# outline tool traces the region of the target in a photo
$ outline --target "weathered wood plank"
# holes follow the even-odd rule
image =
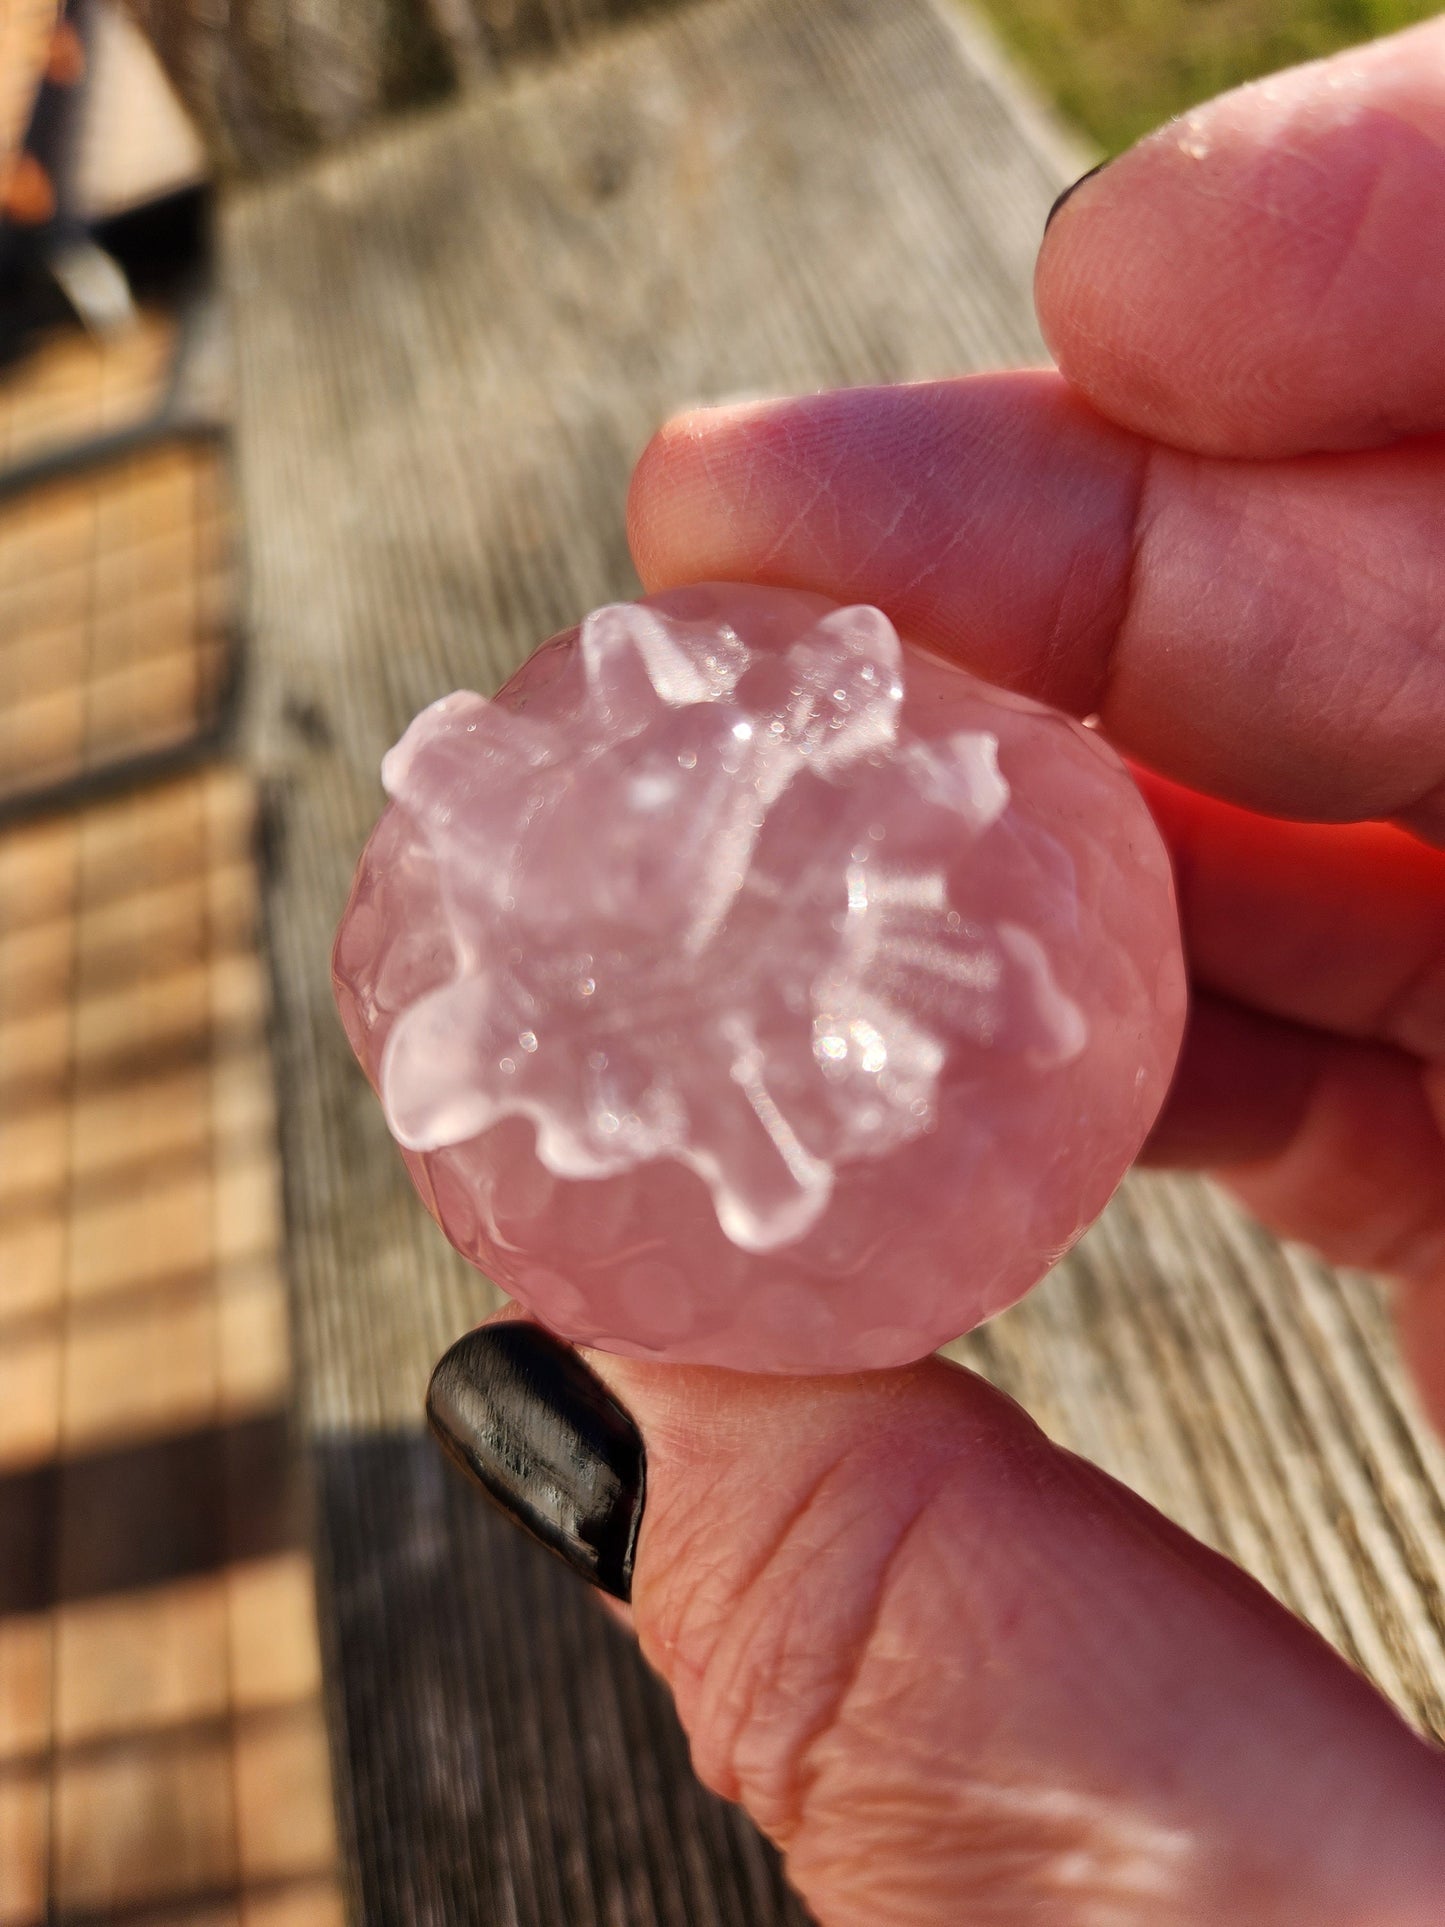
[[[458,683],[493,688],[539,640],[606,596],[636,591],[622,526],[629,466],[653,426],[684,398],[931,372],[1041,355],[1028,294],[1033,252],[1059,172],[944,19],[920,0],[880,9],[863,0],[696,7],[510,92],[418,120],[410,129],[231,203],[223,243],[239,351],[237,448],[251,584],[253,746],[277,802],[272,932],[281,984],[281,1059],[298,1107],[290,1144],[300,1306],[319,1423],[408,1421],[432,1354],[485,1300],[411,1204],[376,1110],[350,1064],[331,1009],[324,958],[352,865],[379,805],[378,759],[414,710]]]
[[[1043,214],[1072,161],[977,46],[923,0],[717,0],[231,204],[224,239],[240,356],[239,458],[253,586],[252,744],[272,801],[271,916],[294,1280],[308,1428],[334,1454],[323,1521],[341,1588],[365,1581],[369,1612],[346,1621],[364,1659],[337,1669],[348,1719],[375,1649],[409,1612],[457,1702],[437,1711],[431,1743],[465,1784],[446,1841],[483,1826],[493,1795],[461,1761],[470,1726],[496,1719],[495,1681],[381,1560],[367,1566],[360,1526],[345,1523],[346,1451],[414,1427],[427,1370],[441,1347],[489,1306],[489,1289],[448,1252],[411,1194],[331,1013],[324,958],[353,860],[378,805],[377,759],[415,708],[458,683],[492,688],[541,636],[634,585],[621,531],[626,472],[652,425],[679,402],[747,390],[914,376],[1038,357],[1028,285]],[[1445,1530],[1440,1458],[1410,1408],[1374,1289],[1274,1246],[1202,1185],[1172,1180],[1132,1183],[1085,1245],[1033,1298],[961,1347],[1066,1442],[1107,1465],[1192,1529],[1242,1560],[1378,1679],[1414,1719],[1445,1731]],[[356,1736],[355,1823],[405,1823],[411,1762],[377,1757],[417,1714]],[[500,1842],[486,1877],[533,1893],[538,1848]],[[465,1589],[479,1584],[478,1555],[453,1517],[439,1526]],[[585,1721],[581,1740],[627,1778],[629,1747]],[[692,1919],[657,1876],[639,1920]],[[468,1919],[442,1899],[378,1919]],[[501,1578],[490,1611],[526,1615],[525,1593]],[[617,1683],[628,1661],[611,1648],[585,1658]],[[646,1825],[697,1827],[674,1804]]]
[[[361,1919],[378,1927],[503,1927],[803,1927],[806,1916],[785,1888],[775,1856],[737,1811],[702,1790],[691,1773],[684,1739],[662,1685],[638,1661],[631,1643],[568,1572],[482,1503],[423,1437],[410,1433],[322,1440],[315,1454],[333,1663],[333,1686],[344,1727],[344,1815]]]
[[[567,53],[594,33],[677,0],[269,0],[269,4],[215,7],[200,0],[128,0],[131,7],[222,172],[261,173],[286,166],[307,153],[346,140],[387,112],[498,79],[516,64]]]

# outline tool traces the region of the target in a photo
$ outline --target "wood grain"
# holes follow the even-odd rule
[[[195,0],[129,0],[129,9],[145,32],[220,169],[229,173],[263,173],[285,166],[308,152],[345,140],[388,112],[500,77],[516,65],[570,50],[601,29],[672,2],[668,0],[276,0],[275,5],[215,8]]]
[[[232,612],[230,505],[222,454],[214,437],[198,433],[129,438],[123,430],[103,458],[67,468],[62,454],[48,480],[21,487],[13,470],[0,489],[0,808],[32,808],[85,783],[182,753],[214,735],[225,708],[230,673]]]
[[[295,1457],[285,1415],[290,1369],[264,984],[255,947],[254,791],[244,771],[218,763],[204,771],[0,829],[0,1919],[9,1927],[64,1921],[264,1919],[263,1907],[295,1906],[317,1927],[339,1910],[331,1789],[322,1740],[318,1643]]]
[[[669,1698],[626,1637],[568,1572],[487,1507],[426,1439],[413,1433],[326,1438],[315,1448],[316,1488],[323,1529],[334,1695],[343,1724],[342,1803],[362,1921],[386,1927],[505,1924],[510,1927],[804,1927],[805,1913],[786,1890],[775,1856],[738,1812],[697,1785]]]
[[[250,747],[270,790],[275,835],[270,883],[283,1067],[297,1104],[290,1141],[299,1298],[317,1423],[408,1423],[436,1348],[488,1301],[411,1203],[376,1109],[352,1066],[332,1010],[325,960],[356,856],[379,807],[379,758],[417,708],[458,684],[493,689],[538,641],[601,600],[637,589],[623,535],[623,504],[630,463],[655,424],[684,400],[1038,358],[1028,285],[1036,242],[1061,169],[1031,122],[979,67],[942,16],[917,0],[879,10],[862,0],[696,7],[498,97],[485,97],[230,203],[221,243],[238,348],[237,459],[254,630],[247,702]]]
[[[737,392],[919,376],[1039,357],[1028,284],[1045,209],[1076,161],[979,42],[920,0],[716,0],[231,204],[223,238],[239,349],[241,475],[254,593],[250,737],[269,797],[273,858],[269,884],[292,1256],[307,1426],[344,1465],[346,1441],[408,1434],[434,1355],[491,1304],[489,1288],[452,1257],[413,1198],[331,1010],[325,955],[356,853],[379,804],[376,760],[415,708],[457,684],[491,689],[541,637],[634,585],[621,530],[627,468],[653,425],[678,403]],[[959,1347],[1065,1442],[1107,1466],[1193,1530],[1242,1561],[1372,1675],[1413,1720],[1445,1733],[1445,1530],[1440,1459],[1405,1392],[1376,1289],[1272,1244],[1201,1183],[1135,1180],[1080,1249],[1029,1301]],[[459,1697],[435,1730],[471,1825],[488,1811],[467,1732],[496,1714],[498,1690],[447,1623],[409,1627]],[[336,1571],[369,1575],[370,1615],[337,1668],[342,1716],[354,1718],[367,1641],[394,1640],[412,1594],[357,1542],[337,1471],[322,1522]],[[380,1725],[351,1732],[353,1826],[414,1813]],[[408,1911],[395,1868],[365,1891],[376,1919],[471,1919],[454,1893]],[[563,1632],[546,1618],[520,1621],[537,1666],[570,1668]],[[640,1769],[621,1740],[584,1728],[624,1778]],[[521,1892],[535,1864],[516,1843],[496,1849]],[[637,1920],[687,1920],[657,1885]],[[485,1584],[450,1527],[461,1586]],[[587,1659],[609,1680],[626,1670],[619,1652]],[[538,1789],[544,1823],[567,1828]],[[525,1614],[523,1594],[488,1611]]]
[[[164,404],[178,343],[175,319],[160,309],[139,310],[133,325],[112,336],[98,337],[73,327],[58,328],[31,345],[24,356],[0,370],[0,476],[66,448],[135,427],[157,415]]]

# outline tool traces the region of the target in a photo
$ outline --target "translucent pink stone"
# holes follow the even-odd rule
[[[616,1351],[766,1370],[839,1371],[915,1359],[1022,1295],[1096,1217],[1139,1147],[1166,1091],[1182,1027],[1184,982],[1168,861],[1149,815],[1118,759],[1095,733],[902,644],[880,612],[780,590],[709,584],[602,610],[537,653],[493,700],[456,693],[419,715],[382,767],[391,803],[365,850],[335,947],[335,987],[344,1022],[426,1203],[457,1248],[562,1334]]]

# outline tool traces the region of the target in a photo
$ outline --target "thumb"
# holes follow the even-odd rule
[[[527,1321],[505,1319],[464,1337],[436,1368],[428,1408],[447,1450],[530,1530],[631,1607],[644,1653],[670,1684],[702,1779],[745,1807],[784,1851],[791,1878],[825,1927],[890,1927],[939,1922],[1042,1927],[1278,1927],[1422,1927],[1437,1920],[1445,1866],[1445,1777],[1439,1757],[1315,1636],[1244,1575],[1184,1535],[1100,1471],[1053,1446],[1018,1408],[976,1376],[942,1361],[842,1379],[764,1378],[578,1353]]]

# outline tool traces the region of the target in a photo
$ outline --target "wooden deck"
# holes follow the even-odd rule
[[[218,764],[0,828],[0,1836],[0,1920],[5,1926],[183,1919],[200,1927],[340,1927],[340,1902],[302,1497],[288,1446],[289,1351],[263,974],[255,945],[254,789],[245,771]]]
[[[354,860],[379,804],[379,756],[416,708],[458,684],[490,689],[545,635],[634,585],[621,528],[627,469],[654,424],[678,403],[748,391],[911,377],[1038,358],[1029,277],[1048,202],[1080,164],[971,29],[923,0],[701,0],[231,202],[222,240],[239,356],[239,482],[251,593],[247,747],[261,778],[269,831],[268,905],[302,1420],[315,1463],[334,1757],[361,1918],[374,1922],[759,1926],[802,1918],[756,1836],[691,1783],[672,1716],[632,1652],[574,1584],[451,1480],[419,1428],[422,1391],[434,1356],[493,1302],[488,1286],[451,1254],[414,1199],[330,1008],[326,952]],[[1248,1567],[1316,1624],[1422,1725],[1445,1733],[1445,1513],[1441,1458],[1409,1405],[1374,1288],[1272,1245],[1201,1184],[1133,1181],[1083,1247],[1028,1302],[958,1348],[1046,1424]]]
[[[0,1925],[187,1922],[188,1927],[340,1927],[343,1913],[304,1495],[289,1428],[290,1352],[264,972],[258,948],[255,784],[221,749],[237,636],[220,346],[213,305],[189,289],[179,306],[159,304],[104,341],[61,323],[0,366]]]

